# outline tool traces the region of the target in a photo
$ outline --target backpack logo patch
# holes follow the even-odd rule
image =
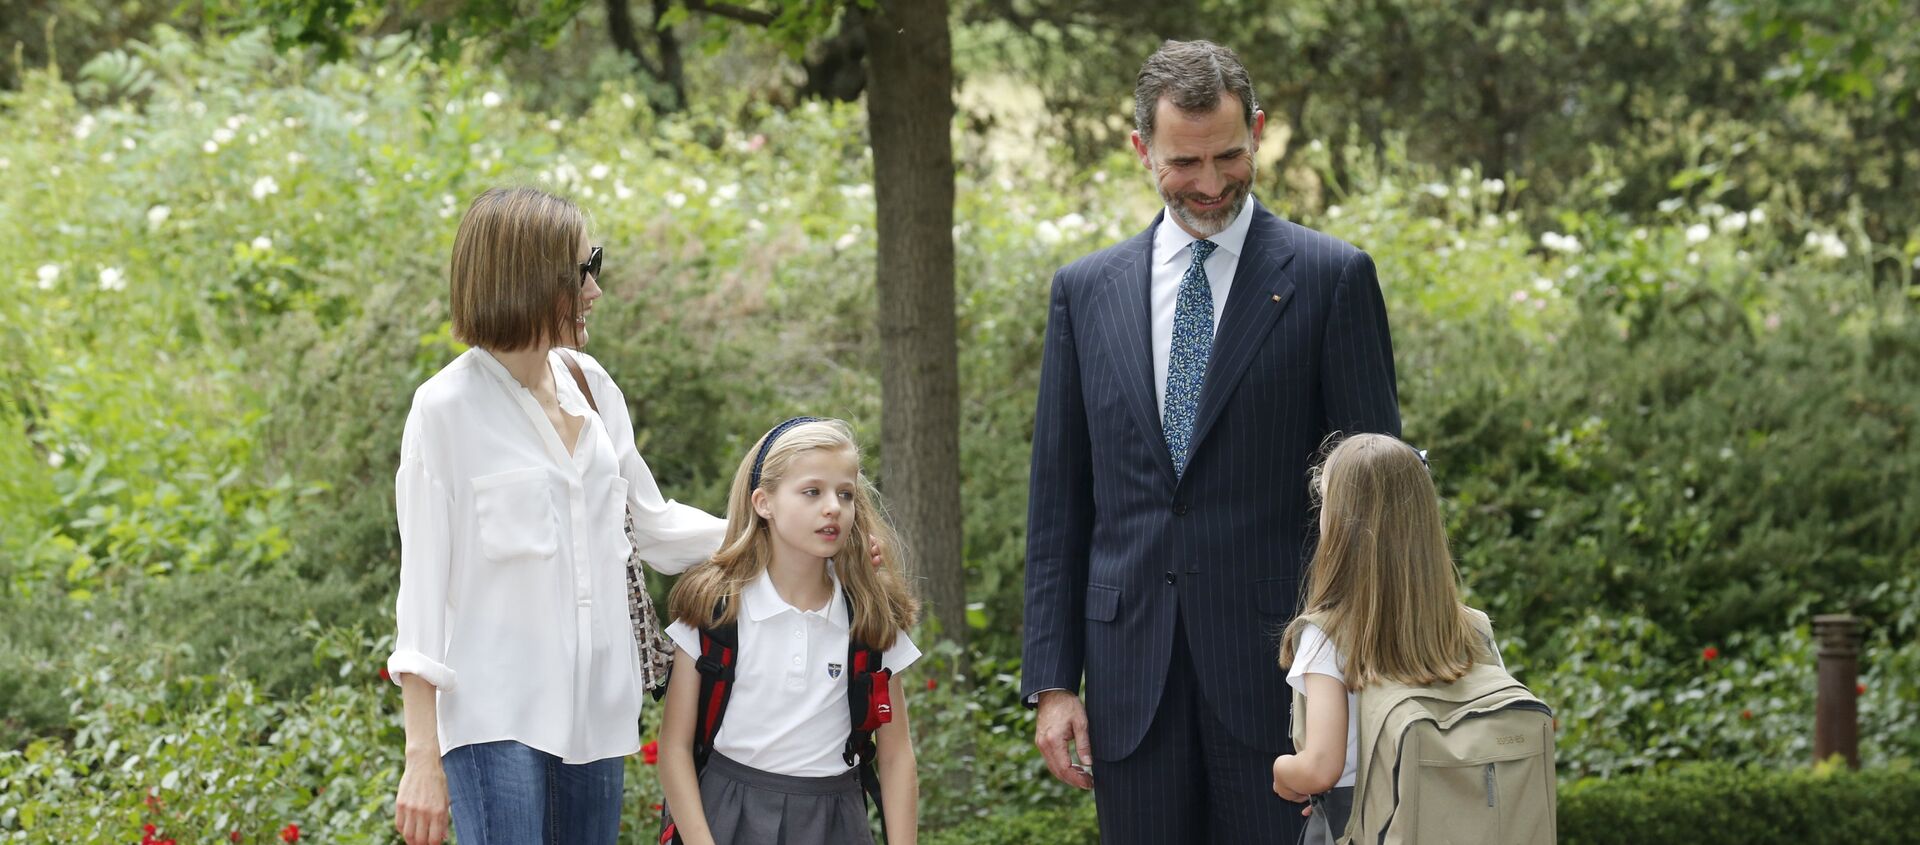
[[[827,669],[827,673],[830,679],[837,680],[841,675],[843,667],[841,663],[829,663]]]

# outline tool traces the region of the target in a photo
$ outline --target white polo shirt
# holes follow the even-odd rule
[[[850,621],[842,587],[828,566],[834,596],[824,610],[800,610],[783,601],[765,571],[743,591],[736,626],[740,649],[733,690],[713,750],[754,769],[791,776],[818,777],[842,774],[850,768],[841,757],[851,727],[847,696],[847,667]],[[898,675],[922,655],[904,630],[883,654],[882,666]],[[699,631],[678,620],[668,627],[667,635],[696,659],[701,655]]]

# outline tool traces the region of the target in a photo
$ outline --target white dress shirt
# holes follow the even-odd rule
[[[1197,240],[1177,224],[1173,210],[1168,208],[1155,231],[1151,250],[1150,309],[1157,408],[1164,418],[1167,377],[1179,287],[1192,261],[1191,245]],[[1213,300],[1213,328],[1216,335],[1251,224],[1255,202],[1249,193],[1240,212],[1228,228],[1208,239],[1217,247],[1204,263]]]
[[[555,351],[549,359],[560,407],[584,422],[571,455],[534,396],[490,353],[474,347],[418,388],[405,426],[396,481],[396,506],[402,548],[396,644],[387,666],[396,683],[402,674],[414,674],[436,686],[440,751],[496,740],[515,740],[574,764],[627,755],[640,748],[637,724],[643,693],[627,603],[624,568],[629,552],[622,509],[631,506],[640,556],[661,572],[676,573],[714,553],[724,536],[725,521],[664,499],[636,448],[624,398],[604,369],[590,355],[575,353],[602,413],[592,411]]]
[[[742,592],[736,627],[740,651],[735,671],[735,685],[712,750],[733,760],[762,771],[803,778],[839,775],[851,769],[841,756],[851,729],[846,668],[850,636],[849,615],[841,585],[828,566],[834,596],[823,610],[800,610],[784,601],[765,571]],[[883,653],[882,666],[898,676],[922,654],[903,630]],[[698,630],[676,620],[667,630],[668,637],[697,659],[701,654]]]

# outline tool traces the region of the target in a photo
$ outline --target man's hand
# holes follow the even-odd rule
[[[1041,693],[1037,706],[1035,743],[1042,753],[1051,773],[1063,782],[1083,790],[1092,788],[1091,757],[1086,711],[1078,696],[1064,690],[1050,690]]]
[[[396,795],[395,827],[407,845],[440,845],[445,842],[449,829],[449,800],[444,772],[439,759],[428,753],[416,758],[410,754]]]

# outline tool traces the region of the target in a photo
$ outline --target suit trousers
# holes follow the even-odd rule
[[[1093,775],[1098,817],[1103,845],[1229,845],[1296,845],[1304,831],[1303,805],[1284,801],[1272,791],[1272,766],[1276,757],[1289,749],[1255,749],[1242,744],[1215,715],[1199,688],[1182,619],[1175,619],[1175,640],[1162,696],[1144,739],[1133,753],[1119,761],[1098,761]],[[1285,718],[1288,701],[1272,702],[1274,718]],[[1097,749],[1099,724],[1088,726]]]

